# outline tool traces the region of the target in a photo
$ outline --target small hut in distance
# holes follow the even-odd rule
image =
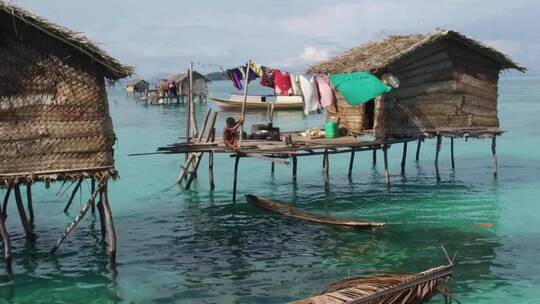
[[[189,72],[184,72],[169,77],[165,80],[163,80],[159,86],[159,88],[166,87],[170,83],[175,83],[177,86],[177,94],[179,99],[183,102],[187,101],[189,90]],[[201,103],[207,101],[208,89],[208,84],[209,80],[203,75],[196,71],[193,71],[192,75],[193,81],[192,85],[194,102],[198,101]],[[160,92],[160,96],[164,96],[162,92]]]
[[[125,86],[126,94],[129,96],[141,96],[146,94],[146,93],[149,89],[150,85],[147,81],[140,79],[133,79]]]
[[[442,135],[453,137],[469,136],[476,137],[492,137],[501,134],[497,112],[497,98],[499,71],[507,69],[516,69],[523,72],[526,68],[515,63],[507,56],[496,50],[455,31],[438,30],[431,34],[421,35],[391,36],[383,40],[364,44],[332,59],[310,67],[308,73],[344,73],[362,71],[368,71],[379,77],[389,74],[396,76],[401,83],[397,89],[363,105],[354,107],[348,105],[338,93],[337,106],[327,108],[327,115],[340,118],[340,124],[351,133],[360,133],[371,129],[378,138],[393,138]]]

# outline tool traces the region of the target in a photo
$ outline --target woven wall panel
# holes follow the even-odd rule
[[[71,170],[84,172],[93,168],[114,166],[113,152],[114,134],[108,107],[103,75],[98,74],[96,67],[87,63],[81,64],[68,57],[57,57],[63,50],[42,51],[47,47],[41,44],[38,50],[31,45],[2,36],[0,42],[0,175],[7,175],[20,172],[39,172]],[[50,47],[58,47],[57,43],[51,43]],[[0,183],[11,181],[0,178]]]
[[[364,105],[356,106],[352,106],[348,104],[340,93],[336,91],[335,93],[337,102],[336,101],[337,110],[335,106],[331,106],[326,108],[326,119],[339,119],[340,123],[340,128],[344,128],[350,132],[356,133],[364,131],[364,119],[365,121],[364,112]]]

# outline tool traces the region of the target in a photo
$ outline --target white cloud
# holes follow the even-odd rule
[[[309,46],[304,48],[303,52],[299,55],[299,59],[300,59],[305,63],[312,63],[322,61],[328,59],[330,53],[328,49],[321,48],[317,48],[312,46]]]

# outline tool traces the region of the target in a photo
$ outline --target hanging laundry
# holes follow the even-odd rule
[[[274,77],[275,91],[277,95],[291,95],[292,93],[291,80],[289,73],[287,72],[283,74],[280,70],[275,70],[274,75]]]
[[[317,112],[320,110],[320,106],[318,92],[313,76],[309,81],[304,75],[298,76],[303,96],[304,106],[304,113],[306,116],[313,112]]]
[[[250,66],[254,73],[255,72],[259,77],[263,77],[263,72],[261,66],[260,66],[254,62],[253,63],[252,61]]]
[[[352,73],[330,75],[330,78],[333,85],[342,95],[347,103],[353,106],[359,105],[368,101],[382,94],[390,91],[391,87],[382,83],[379,79],[368,72],[356,72]]]
[[[261,77],[260,85],[273,88],[275,87],[274,82],[274,74],[275,70],[271,68],[263,66],[261,66],[261,71],[262,69],[263,74]]]
[[[319,93],[319,97],[320,103],[323,107],[327,107],[333,105],[335,102],[335,96],[328,75],[318,75],[314,76],[317,87]]]
[[[242,85],[242,81],[243,77],[241,72],[240,69],[236,68],[235,69],[227,70],[228,72],[229,77],[232,82],[234,87],[239,90],[242,90],[243,86]]]
[[[299,96],[303,95],[302,92],[299,77],[299,75],[290,74],[290,78],[292,91],[293,95],[295,95]]]
[[[249,67],[248,72],[249,76],[246,78],[248,78],[248,82],[250,82],[260,77],[259,76],[255,71],[254,72],[250,65],[250,69]],[[245,80],[246,74],[246,69],[247,65],[244,65],[240,68],[242,72],[242,74]]]

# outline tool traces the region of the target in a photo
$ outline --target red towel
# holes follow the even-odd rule
[[[282,74],[280,70],[275,70],[274,75],[275,92],[279,95],[291,95],[292,93],[291,81],[289,73]]]

